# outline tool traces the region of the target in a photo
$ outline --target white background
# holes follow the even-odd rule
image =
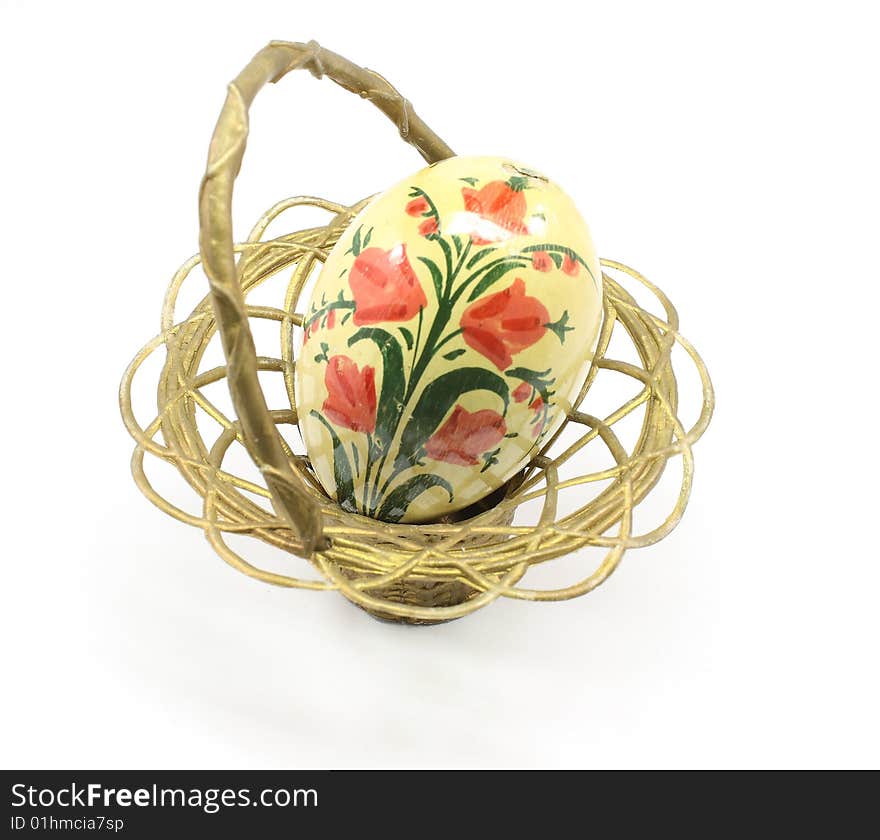
[[[0,2],[2,283],[3,666],[1,762],[24,767],[593,767],[876,766],[879,762],[877,456],[878,159],[876,10],[873,3],[489,3],[281,3],[32,3]],[[197,248],[196,197],[209,139],[229,79],[271,38],[319,42],[388,76],[457,152],[510,155],[552,174],[583,208],[602,255],[634,264],[670,294],[717,385],[719,410],[697,450],[694,494],[681,528],[655,547],[629,553],[609,582],[583,599],[557,604],[502,602],[449,625],[416,629],[377,623],[335,594],[280,590],[246,579],[216,559],[202,534],[164,516],[141,497],[128,476],[131,442],[118,416],[115,388],[134,351],[157,331],[163,291],[173,269]],[[350,203],[420,168],[420,159],[371,106],[302,72],[263,92],[252,112],[252,138],[235,196],[238,233],[279,197],[312,193]],[[657,510],[670,503],[675,486],[663,484]]]

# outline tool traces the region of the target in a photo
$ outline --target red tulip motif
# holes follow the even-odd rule
[[[579,263],[571,255],[567,254],[563,257],[562,267],[562,271],[569,276],[575,276],[579,273],[580,267]]]
[[[519,386],[512,392],[513,399],[518,403],[523,402],[531,396],[532,386],[526,382],[521,382]]]
[[[420,235],[427,237],[437,233],[439,229],[439,226],[436,217],[432,216],[424,220],[418,227],[418,231]]]
[[[554,266],[553,261],[549,254],[545,251],[535,251],[532,255],[532,264],[534,269],[541,272],[549,272]]]
[[[463,466],[472,466],[478,464],[482,455],[497,446],[506,433],[506,424],[503,417],[492,409],[486,409],[470,412],[457,404],[446,422],[425,442],[425,453],[432,459]]]
[[[431,207],[423,196],[418,196],[407,203],[405,210],[406,213],[411,216],[416,217],[424,215]]]
[[[328,394],[323,404],[323,412],[333,423],[357,432],[371,433],[375,430],[377,405],[374,367],[364,366],[361,370],[352,359],[342,355],[336,355],[329,358],[325,373],[325,384]]]
[[[361,326],[385,322],[401,322],[411,320],[427,302],[423,289],[406,254],[406,246],[402,243],[389,251],[376,247],[366,248],[356,257],[349,273],[349,282],[355,302],[354,325]]]
[[[474,213],[496,225],[499,229],[515,234],[527,234],[528,229],[524,221],[527,210],[527,202],[523,191],[525,187],[525,178],[512,178],[507,181],[491,181],[478,190],[468,187],[461,189],[466,211]],[[491,241],[496,241],[501,238],[500,234],[489,239],[482,235],[473,235],[473,240],[476,245],[486,244]],[[492,235],[481,230],[481,234]]]
[[[515,354],[534,344],[544,336],[549,317],[546,307],[537,298],[526,295],[524,281],[517,277],[511,286],[504,290],[476,301],[463,312],[460,325],[465,342],[490,360],[501,371],[509,367]]]

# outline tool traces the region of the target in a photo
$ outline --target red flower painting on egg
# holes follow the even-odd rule
[[[356,257],[349,273],[349,282],[355,302],[354,325],[361,326],[384,322],[401,322],[411,320],[427,302],[424,291],[406,255],[406,245],[400,244],[388,251],[375,247],[365,249]]]
[[[419,234],[426,237],[436,234],[439,230],[439,226],[436,217],[429,217],[419,225],[418,230]]]
[[[406,203],[405,212],[409,215],[415,217],[421,216],[428,212],[431,207],[423,196],[419,196]]]
[[[579,272],[580,268],[578,261],[573,258],[570,254],[566,254],[563,259],[562,266],[562,271],[569,276],[577,276]]]
[[[492,449],[502,440],[507,431],[504,417],[490,409],[484,409],[473,412],[469,412],[460,405],[456,405],[451,415],[445,422],[425,443],[425,453],[432,459],[463,466],[472,466],[478,464],[481,456],[486,452]]]
[[[511,365],[513,355],[536,343],[544,336],[549,318],[548,311],[541,301],[525,294],[525,284],[521,278],[516,278],[511,286],[504,290],[476,301],[463,312],[460,325],[465,342],[487,358],[500,370],[505,370]]]
[[[525,382],[521,382],[519,386],[512,392],[513,399],[517,402],[523,402],[528,399],[532,392],[532,386]]]
[[[584,321],[577,279],[592,270],[578,251],[579,219],[557,218],[556,196],[541,179],[503,161],[497,165],[454,170],[454,179],[435,180],[435,167],[412,178],[362,212],[328,256],[302,320],[305,348],[296,360],[296,398],[304,439],[317,479],[343,510],[389,522],[427,522],[466,508],[515,473],[562,417],[554,410],[571,392],[569,353],[580,356],[582,342],[567,343],[567,337]]]
[[[324,379],[328,394],[322,406],[323,413],[335,424],[354,431],[371,433],[375,430],[377,405],[374,367],[364,366],[361,370],[352,359],[342,355],[335,355],[328,360]]]
[[[542,272],[546,272],[551,271],[554,265],[552,259],[546,251],[535,251],[532,255],[532,265],[535,270]]]
[[[515,234],[528,234],[528,229],[524,221],[527,210],[526,198],[523,192],[525,181],[520,178],[512,178],[507,181],[493,181],[488,183],[479,190],[468,187],[461,189],[466,211],[473,212],[497,227],[497,235],[493,236],[491,231],[482,230],[477,234],[472,235],[474,244],[480,245],[501,239],[504,231]]]

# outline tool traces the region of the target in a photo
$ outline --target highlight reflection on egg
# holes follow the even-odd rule
[[[304,323],[304,343],[296,364],[296,396],[300,426],[310,459],[321,484],[345,510],[396,522],[429,521],[477,502],[515,474],[560,424],[584,381],[598,338],[602,314],[601,272],[589,230],[571,200],[546,177],[500,157],[454,157],[423,169],[374,199],[355,219],[330,254],[316,284]]]

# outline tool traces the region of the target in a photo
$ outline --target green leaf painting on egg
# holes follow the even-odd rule
[[[300,427],[316,477],[345,510],[393,522],[426,521],[468,506],[497,488],[526,463],[546,436],[557,426],[585,377],[601,324],[601,273],[588,230],[568,197],[549,180],[497,158],[452,158],[428,168],[376,198],[362,212],[329,255],[304,318],[304,348],[296,362],[296,397]]]

